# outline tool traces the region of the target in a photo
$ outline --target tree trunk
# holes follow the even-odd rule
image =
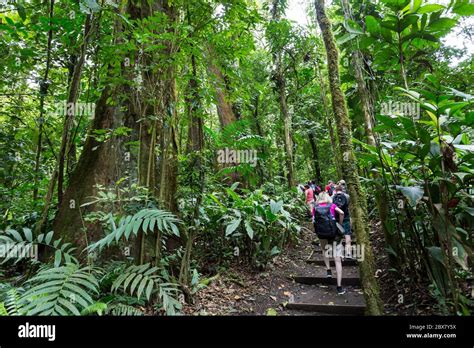
[[[86,53],[88,43],[92,24],[92,15],[88,14],[86,18],[84,29],[83,41],[81,45],[79,58],[76,63],[72,77],[69,89],[66,107],[65,109],[66,113],[64,116],[65,118],[63,126],[61,144],[58,159],[58,199],[59,205],[62,201],[65,163],[66,157],[69,158],[71,146],[71,132],[74,120],[76,105],[79,94],[79,90]]]
[[[262,129],[259,118],[260,93],[256,91],[253,98],[254,102],[253,107],[253,117],[255,129],[258,136],[264,138],[263,130]],[[271,173],[267,173],[264,167],[264,163],[262,163],[262,160],[257,160],[257,170],[258,180],[260,187],[265,182],[267,178]],[[260,156],[262,157],[266,153],[266,149],[265,145],[261,145],[259,149]]]
[[[159,95],[157,97],[162,97],[162,102],[157,104],[157,115],[161,116],[162,126],[160,139],[161,145],[160,180],[159,195],[159,199],[162,204],[164,209],[174,213],[178,212],[177,198],[176,196],[177,188],[178,166],[178,144],[176,131],[177,125],[177,106],[176,85],[174,60],[168,59],[160,76],[162,89],[158,91]],[[174,35],[174,30],[173,25],[177,18],[176,8],[167,0],[160,0],[159,10],[166,15],[168,19],[168,33]],[[172,41],[164,41],[166,47],[163,53],[167,57],[171,57],[177,49]]]
[[[322,185],[323,181],[321,173],[319,158],[319,152],[317,144],[315,140],[314,135],[311,131],[308,135],[309,142],[311,146],[313,155],[313,160],[314,168],[316,175],[316,180],[318,184],[318,185]]]
[[[38,134],[37,149],[35,159],[34,177],[33,194],[33,202],[38,198],[38,190],[39,172],[41,159],[42,145],[43,130],[44,116],[44,100],[47,94],[49,85],[48,79],[51,62],[51,55],[52,37],[53,33],[52,24],[54,13],[54,8],[55,0],[50,0],[49,19],[49,24],[50,28],[48,32],[47,51],[46,65],[44,74],[43,78],[40,83],[40,102],[39,109],[40,115],[38,119],[39,126],[38,130]]]
[[[233,108],[231,103],[228,99],[226,95],[226,85],[224,76],[221,70],[218,66],[216,62],[216,55],[213,48],[209,46],[208,49],[207,66],[210,77],[215,90],[217,105],[216,103],[220,124],[222,129],[228,125],[236,121],[237,119],[234,113]]]
[[[326,83],[325,82],[317,60],[315,66],[318,78],[320,85],[320,95],[323,106],[324,111],[323,112],[323,123],[329,131],[329,136],[331,144],[333,151],[333,159],[336,169],[337,176],[340,178],[342,175],[340,165],[340,153],[336,137],[334,130],[332,121],[332,117],[330,113],[330,108],[329,101],[327,97]]]
[[[122,159],[119,154],[120,146],[118,139],[114,137],[105,142],[100,142],[93,136],[94,130],[114,129],[122,125],[122,117],[118,107],[107,105],[107,99],[116,97],[118,88],[112,89],[106,87],[97,103],[94,121],[84,146],[83,150],[68,187],[64,193],[63,198],[53,224],[53,229],[66,241],[71,242],[81,250],[85,247],[91,238],[84,233],[81,233],[81,228],[85,226],[83,220],[83,214],[94,209],[91,205],[81,211],[80,205],[87,202],[91,196],[97,195],[97,184],[107,187],[111,186],[121,176],[117,168]]]
[[[379,152],[381,151],[373,131],[374,117],[374,112],[373,97],[371,92],[367,86],[365,81],[364,66],[364,58],[362,52],[356,47],[352,53],[352,59],[354,71],[364,119],[364,125],[367,142],[370,146],[376,147]],[[387,243],[397,252],[397,244],[388,227],[389,219],[390,198],[382,182],[383,178],[378,172],[371,172],[375,182],[375,199],[385,239]],[[342,4],[346,20],[352,20],[352,11],[348,0],[342,0]],[[393,267],[396,263],[395,255],[389,254],[390,263]],[[382,167],[384,165],[381,161]]]
[[[330,22],[326,15],[324,7],[324,0],[315,0],[317,19],[321,30],[327,53],[328,72],[331,92],[333,109],[336,120],[338,136],[342,155],[342,166],[341,166],[343,177],[346,181],[351,199],[351,214],[353,221],[353,225],[358,244],[364,247],[364,258],[360,263],[359,267],[367,308],[368,315],[379,315],[383,313],[383,307],[379,295],[378,285],[374,276],[374,262],[372,250],[369,237],[369,231],[367,217],[367,205],[365,195],[362,190],[357,171],[356,162],[351,141],[352,137],[351,126],[346,107],[345,99],[340,86],[339,67],[339,56],[331,28]]]
[[[200,152],[204,146],[203,118],[200,113],[201,107],[199,92],[199,88],[197,76],[197,70],[196,59],[193,53],[191,56],[191,63],[192,75],[189,81],[188,88],[188,93],[186,97],[186,103],[188,119],[189,119],[187,148],[186,149],[187,153]]]
[[[286,81],[283,69],[282,52],[278,50],[278,52],[273,53],[273,61],[275,68],[273,75],[278,95],[281,116],[283,120],[284,133],[283,137],[286,156],[287,183],[289,188],[293,188],[295,185],[295,177],[293,163],[293,148],[291,136],[291,116],[288,110],[286,95]],[[281,12],[283,12],[283,6],[281,6],[280,0],[273,0],[272,9],[272,21],[280,21],[281,17]]]
[[[207,66],[208,74],[215,89],[216,103],[217,111],[221,128],[223,130],[229,125],[237,121],[232,104],[228,99],[227,94],[228,91],[226,87],[225,77],[217,63],[217,57],[213,47],[209,45],[207,51]],[[238,172],[235,171],[225,176],[225,183],[230,184],[240,181],[241,178]],[[226,168],[235,164],[230,163],[221,163],[220,166]],[[231,140],[230,138],[225,140]]]
[[[66,241],[75,244],[79,253],[87,245],[89,241],[98,237],[101,231],[99,226],[85,226],[83,215],[97,208],[94,204],[80,209],[81,205],[91,200],[91,197],[96,195],[98,190],[96,185],[111,187],[122,175],[123,157],[121,153],[122,138],[113,136],[105,142],[98,141],[94,134],[98,130],[112,130],[124,124],[124,117],[121,111],[121,102],[119,96],[123,90],[123,83],[105,87],[96,104],[95,115],[78,162],[72,173],[67,189],[65,190],[53,223],[53,230]],[[116,21],[114,31],[117,36],[122,30],[120,21]],[[71,87],[70,92],[71,100],[77,88]],[[62,141],[63,155],[66,151],[65,147],[67,143]],[[125,11],[123,6],[115,10],[121,13]],[[114,76],[113,68],[109,70],[110,77]],[[88,227],[87,232],[81,230]],[[59,174],[59,165],[56,170]],[[76,69],[78,75],[80,70]]]

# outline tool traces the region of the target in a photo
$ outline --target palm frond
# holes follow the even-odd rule
[[[47,269],[43,269],[27,282],[34,285],[26,292],[21,297],[20,302],[23,306],[22,311],[25,315],[80,315],[80,310],[86,308],[95,302],[89,294],[90,293],[98,294],[98,283],[90,267],[79,268],[78,264],[68,264],[65,266]]]
[[[135,296],[139,299],[144,297],[148,302],[152,295],[157,292],[163,309],[165,310],[168,315],[175,315],[181,308],[181,304],[177,299],[180,292],[176,285],[176,284],[163,281],[162,277],[158,274],[159,268],[153,267],[149,263],[143,265],[135,266],[131,266],[124,271],[114,282],[112,287],[112,291],[121,290],[126,293]]]
[[[142,316],[144,315],[143,311],[133,306],[121,303],[116,303],[118,304],[113,304],[109,306],[106,310],[106,314],[109,314],[117,316]]]
[[[177,226],[181,221],[173,214],[164,210],[154,209],[144,209],[133,215],[129,215],[121,219],[117,228],[112,215],[109,216],[109,220],[112,227],[112,232],[107,235],[103,238],[95,243],[91,244],[87,249],[91,251],[97,248],[101,249],[106,246],[110,246],[114,241],[116,242],[124,236],[127,241],[132,234],[136,236],[140,230],[141,231],[146,234],[149,232],[154,233],[156,228],[161,232],[169,235],[173,234],[179,237],[179,230]]]
[[[16,288],[11,288],[11,289],[7,291],[5,299],[3,303],[6,311],[10,316],[21,315],[22,311],[22,306],[20,302],[21,292],[23,290],[20,290]]]
[[[56,268],[63,263],[78,263],[77,259],[73,256],[73,252],[77,249],[70,243],[62,243],[62,239],[53,240],[53,231],[44,234],[40,234],[34,239],[31,229],[23,228],[21,232],[11,229],[6,229],[2,234],[0,231],[0,250],[2,251],[0,259],[0,265],[15,259],[14,264],[26,259],[33,260],[37,260],[38,246],[43,245],[54,250],[54,264]]]

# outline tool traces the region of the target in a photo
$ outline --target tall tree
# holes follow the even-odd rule
[[[361,186],[357,170],[357,165],[352,145],[352,136],[351,125],[346,106],[345,98],[340,86],[339,67],[339,55],[331,28],[331,24],[326,14],[324,0],[315,0],[315,4],[317,19],[321,30],[327,53],[328,74],[332,100],[332,104],[337,126],[338,137],[342,155],[342,164],[341,168],[343,176],[347,183],[348,189],[351,199],[351,214],[356,237],[359,245],[364,246],[364,257],[359,266],[364,293],[367,305],[368,314],[374,315],[378,315],[382,314],[382,304],[380,300],[378,285],[375,278],[373,254],[369,237],[369,231],[367,213],[367,205],[366,198]]]
[[[291,116],[288,109],[287,100],[287,90],[283,59],[282,47],[276,47],[272,53],[274,67],[273,77],[276,87],[280,109],[281,116],[283,121],[283,137],[286,157],[287,183],[290,188],[295,185],[295,176],[293,164],[294,160],[293,155],[293,147],[291,135]],[[281,20],[281,16],[284,11],[283,0],[273,0],[272,3],[271,14],[272,22],[277,24]]]
[[[352,54],[352,64],[362,111],[364,118],[364,126],[367,143],[377,149],[379,153],[381,151],[375,135],[373,131],[373,126],[375,118],[374,111],[374,101],[375,99],[366,83],[364,56],[358,47],[359,43],[358,38],[355,38],[356,45],[353,49]],[[383,185],[382,178],[378,171],[371,171],[372,175],[375,180],[375,198],[380,220],[386,241],[391,245],[396,245],[393,241],[394,237],[391,233],[388,227],[389,219],[390,200],[385,186]],[[341,0],[343,10],[346,21],[354,20],[351,7],[348,0]],[[392,264],[395,262],[394,255],[388,254]],[[383,160],[381,164],[383,167]]]

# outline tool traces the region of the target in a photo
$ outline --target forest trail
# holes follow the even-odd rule
[[[363,292],[360,286],[357,265],[353,262],[343,261],[343,278],[342,283],[347,291],[345,295],[336,295],[335,270],[332,262],[333,279],[328,281],[325,277],[325,268],[322,258],[320,247],[314,244],[315,236],[310,224],[306,224],[302,227],[298,242],[288,248],[270,262],[265,271],[261,272],[252,272],[247,268],[237,266],[232,268],[232,272],[220,275],[205,288],[197,292],[195,304],[184,307],[185,314],[204,315],[281,315],[285,316],[308,315],[348,315],[363,314],[365,307]]]

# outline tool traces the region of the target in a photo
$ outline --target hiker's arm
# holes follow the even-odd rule
[[[334,209],[336,210],[336,211],[339,215],[339,223],[342,225],[344,217],[344,212],[339,208]]]

